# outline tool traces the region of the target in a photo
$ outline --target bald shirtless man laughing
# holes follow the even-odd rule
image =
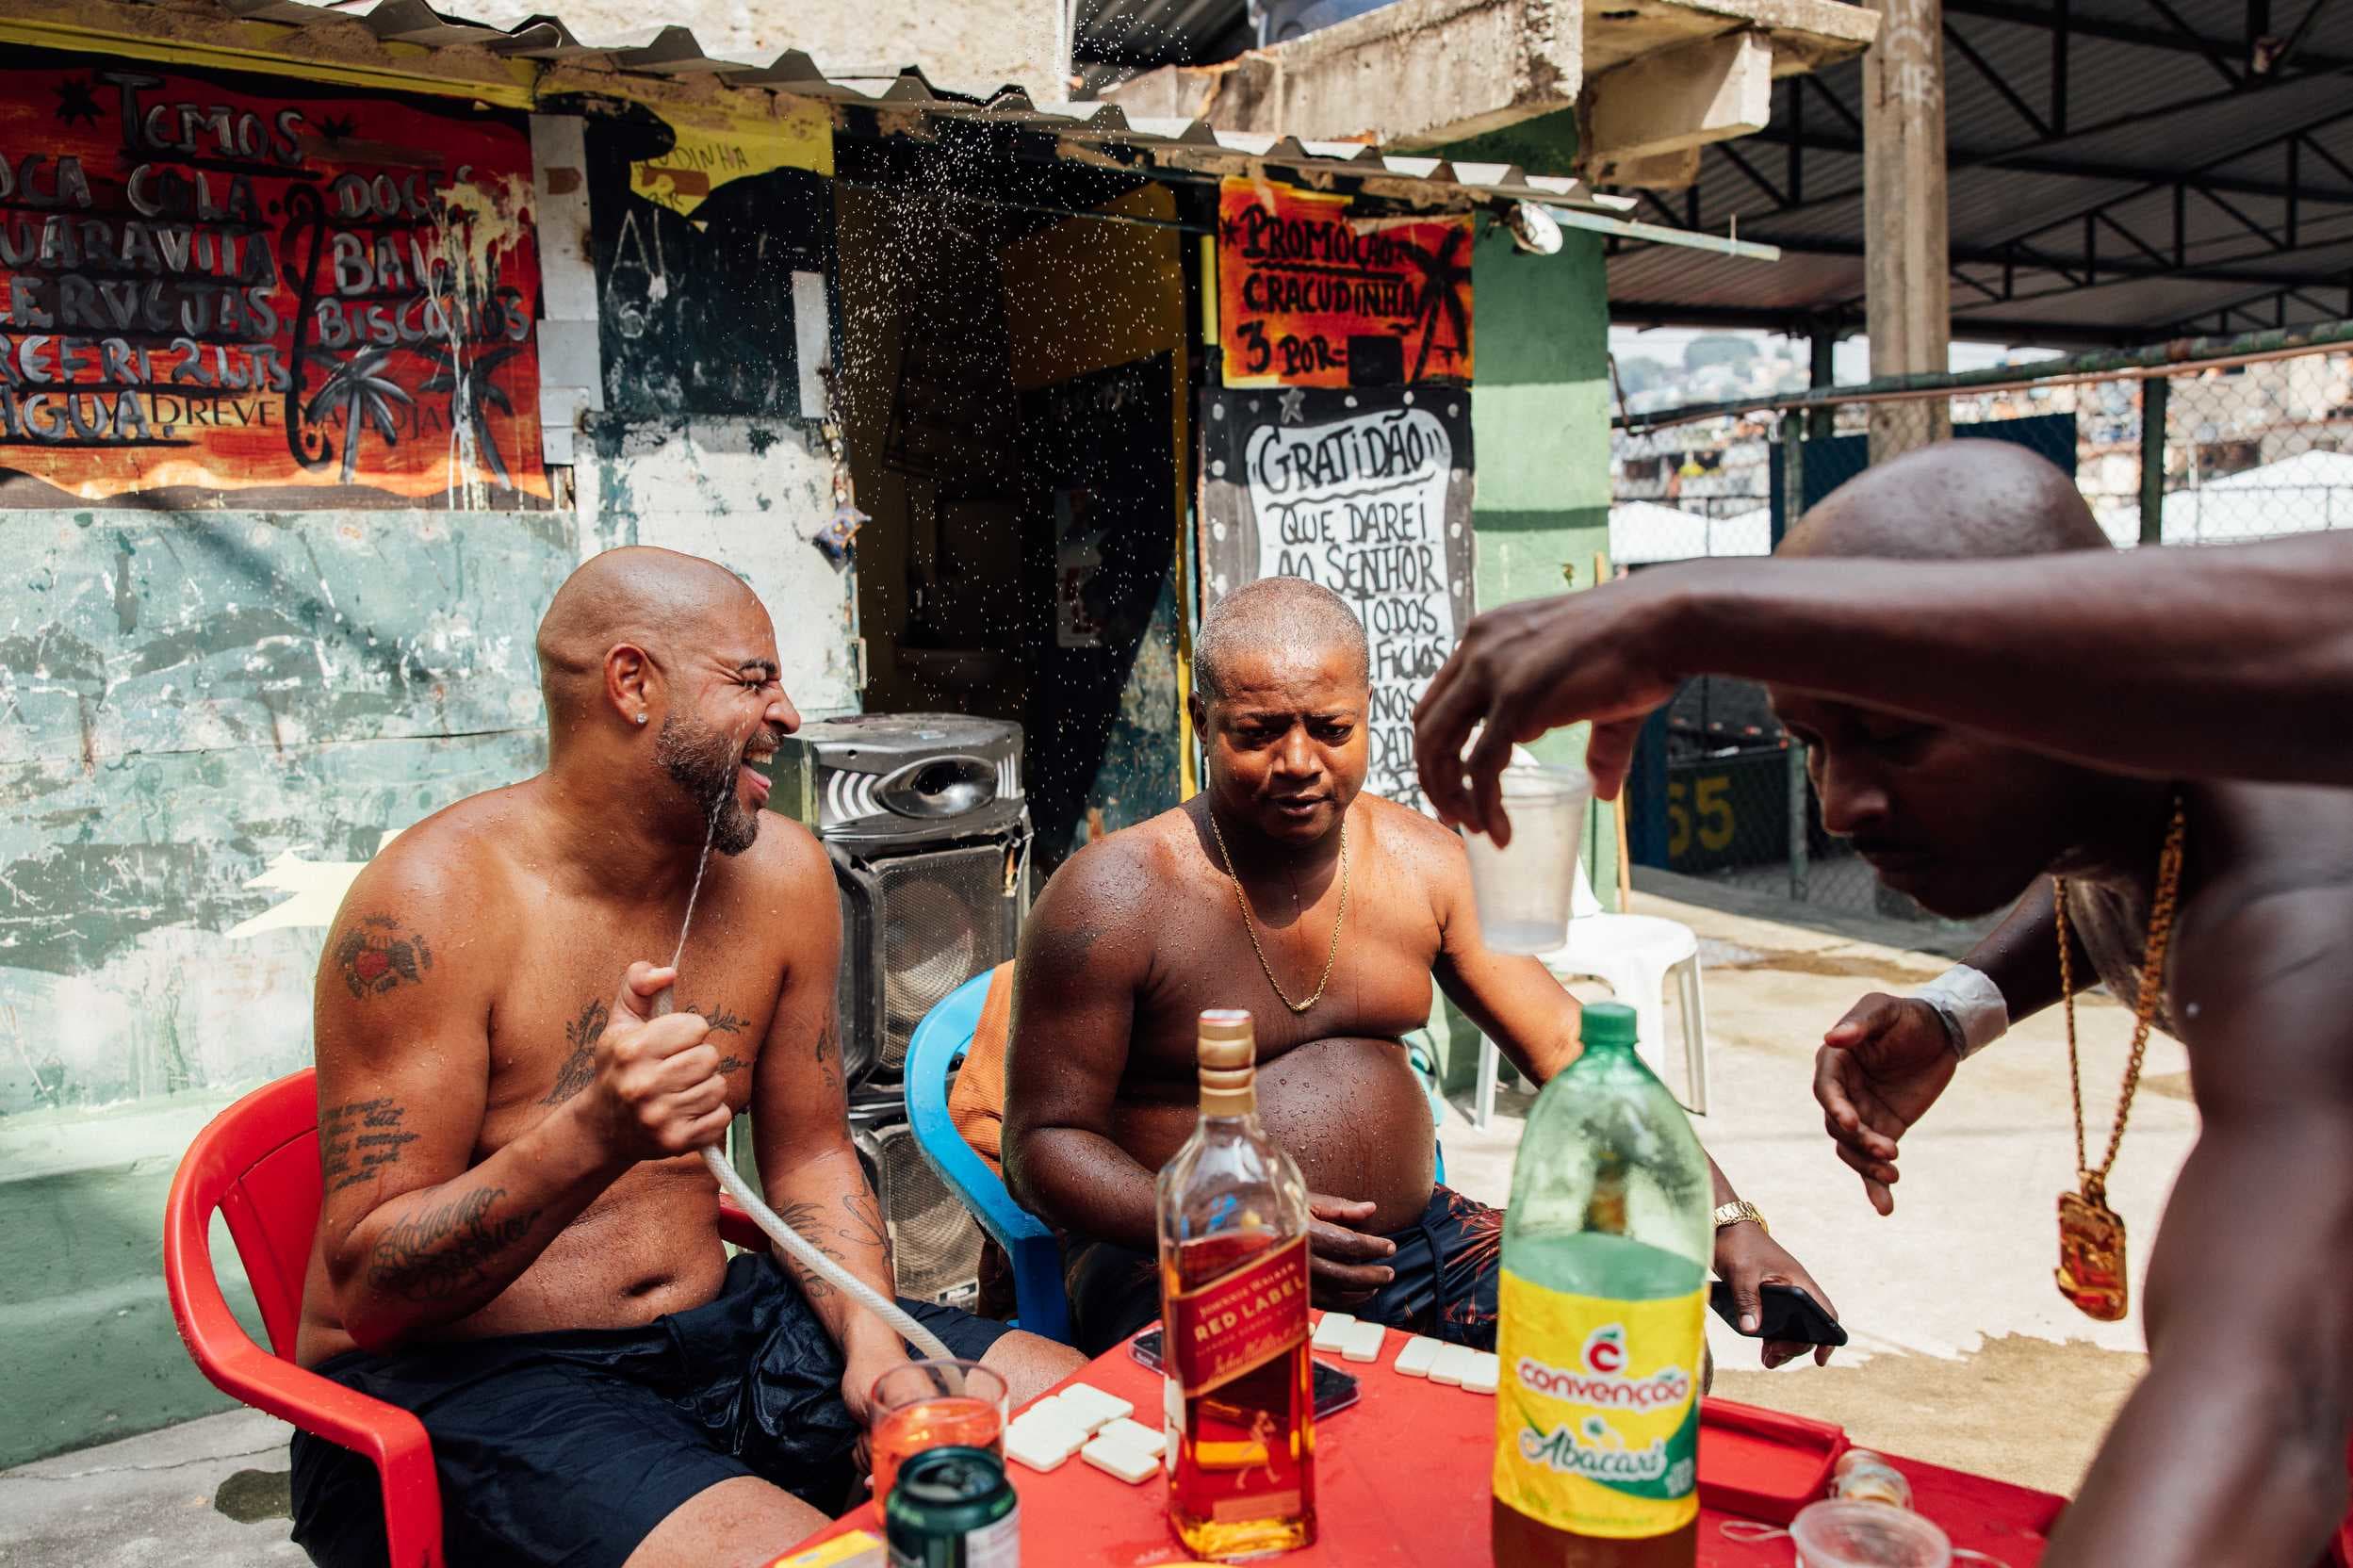
[[[1536,958],[1493,954],[1480,939],[1461,840],[1421,813],[1361,792],[1367,763],[1368,648],[1363,628],[1337,595],[1299,579],[1265,579],[1226,595],[1206,617],[1196,644],[1194,717],[1207,755],[1207,787],[1195,800],[1083,849],[1049,882],[1023,930],[1007,1067],[1004,1145],[1008,1181],[1023,1204],[1065,1233],[1073,1316],[1081,1348],[1096,1351],[1158,1315],[1152,1175],[1190,1133],[1196,1119],[1195,1018],[1201,1008],[1247,1006],[1257,1018],[1261,1120],[1297,1160],[1313,1196],[1312,1276],[1318,1303],[1486,1349],[1495,1343],[1501,1214],[1434,1184],[1430,1110],[1400,1039],[1430,1017],[1433,978],[1533,1081],[1543,1083],[1577,1054],[1577,1004]],[[1757,1223],[1740,1218],[1718,1230],[1715,1264],[1751,1314],[1762,1282],[1794,1282],[1827,1303],[1819,1286]],[[1764,1360],[1775,1365],[1808,1348],[1768,1343]],[[1716,1202],[1738,1199],[1717,1171]],[[1246,918],[1228,865],[1248,896]]]
[[[326,943],[314,1004],[324,1197],[305,1292],[297,1360],[324,1376],[417,1413],[434,1444],[449,1562],[644,1568],[761,1562],[806,1535],[844,1501],[868,1390],[906,1351],[894,1334],[822,1279],[760,1254],[727,1259],[716,1234],[716,1188],[695,1153],[749,1106],[766,1199],[804,1235],[887,1294],[892,1280],[882,1220],[848,1137],[833,1003],[840,941],[833,880],[822,848],[798,825],[760,815],[766,782],[739,760],[769,754],[799,721],[782,690],[771,621],[750,590],[713,564],[656,549],[599,555],[563,585],[541,626],[538,648],[549,721],[549,767],[533,779],[463,800],[400,835],[357,878]],[[359,1457],[301,1433],[292,1442],[296,1540],[330,1568],[384,1560],[374,1472]],[[943,1309],[908,1304],[953,1348],[1004,1371],[1018,1403],[1078,1364],[1068,1349]],[[678,969],[654,967],[677,944],[708,835],[713,849]]]

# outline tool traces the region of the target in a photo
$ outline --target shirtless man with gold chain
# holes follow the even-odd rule
[[[1494,1345],[1501,1214],[1434,1183],[1430,1107],[1400,1039],[1430,1017],[1433,980],[1538,1084],[1576,1054],[1577,1004],[1536,958],[1492,953],[1480,939],[1460,839],[1423,814],[1361,792],[1367,766],[1368,648],[1363,628],[1336,594],[1297,579],[1265,579],[1226,595],[1205,618],[1196,642],[1194,719],[1207,753],[1207,788],[1190,803],[1088,845],[1055,874],[1023,928],[1006,1080],[1005,1165],[1016,1197],[1067,1235],[1067,1270],[1081,1348],[1099,1350],[1157,1315],[1152,1175],[1190,1133],[1196,1117],[1195,1017],[1202,1008],[1246,1006],[1257,1017],[1259,1111],[1266,1130],[1294,1155],[1314,1196],[1311,1271],[1319,1303],[1487,1349]],[[1827,1298],[1717,1172],[1717,1266],[1750,1315],[1760,1282],[1788,1282]],[[1809,1348],[1767,1344],[1768,1365]]]
[[[1711,572],[1681,573],[1481,616],[1417,713],[1418,765],[1434,802],[1458,819],[1499,828],[1492,783],[1508,742],[1584,718],[1623,739],[1687,675],[1725,670],[1768,681],[1776,710],[1806,749],[1826,828],[1849,836],[1884,882],[1948,917],[2012,906],[2011,917],[1924,996],[1867,996],[1827,1033],[1814,1082],[1835,1146],[1883,1214],[1892,1208],[1900,1140],[2006,1025],[2100,980],[2136,1013],[2137,1035],[2162,1027],[2186,1045],[2201,1127],[2147,1258],[2148,1375],[2125,1405],[2043,1560],[2046,1568],[2308,1568],[2346,1513],[2346,1436],[2353,1418],[2353,1315],[2345,1310],[2344,1274],[2353,1237],[2353,792],[2218,781],[2235,772],[2342,778],[2330,747],[2271,731],[2236,754],[2211,687],[2237,692],[2251,728],[2283,693],[2313,703],[2343,659],[2343,619],[2290,603],[2300,561],[2324,608],[2339,543],[2241,552],[2240,595],[2083,602],[2084,623],[2113,628],[2161,604],[2182,648],[2149,652],[2193,696],[2181,733],[2144,736],[2100,766],[2099,741],[2125,711],[2162,725],[2165,686],[2118,676],[2137,648],[2108,649],[2099,683],[2027,682],[1999,640],[2041,627],[2059,649],[2085,636],[2061,585],[2116,594],[2200,579],[2191,551],[2165,550],[2126,570],[2066,473],[2018,447],[1977,439],[1935,445],[1869,469],[1815,508],[1781,547],[1783,574],[1746,588]],[[2123,1315],[2132,1258],[2125,1220],[2107,1207],[2103,1178],[2129,1127],[2139,1050],[2120,1087],[2079,1084],[2076,1188],[2019,1223],[2056,1228],[2054,1282],[2069,1300],[2102,1319]],[[1935,608],[1946,577],[2019,587],[1997,634]],[[1474,722],[1492,738],[1462,754]]]

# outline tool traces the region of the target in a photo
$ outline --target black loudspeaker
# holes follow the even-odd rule
[[[1016,724],[955,715],[874,713],[810,723],[786,743],[776,760],[770,806],[810,825],[825,844],[835,870],[843,937],[837,998],[854,1135],[891,1235],[899,1291],[911,1298],[969,1306],[974,1298],[982,1233],[961,1203],[923,1161],[905,1116],[903,1080],[907,1047],[921,1020],[956,987],[1013,957],[1027,901],[1031,832],[1021,776],[1021,730]]]
[[[1021,779],[1021,729],[1012,723],[940,714],[872,714],[812,722],[788,742],[776,761],[773,807],[799,816],[825,842],[841,897],[843,940],[838,996],[845,1072],[859,1101],[897,1094],[909,1037],[923,1016],[960,983],[1013,957],[1027,890],[1030,830]]]
[[[855,1141],[880,1202],[890,1238],[898,1295],[971,1310],[978,1299],[978,1268],[984,1233],[959,1199],[923,1158],[909,1125],[901,1120],[855,1133]]]

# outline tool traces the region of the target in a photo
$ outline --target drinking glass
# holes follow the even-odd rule
[[[1464,831],[1474,896],[1485,944],[1492,952],[1538,955],[1561,949],[1567,940],[1587,807],[1593,792],[1592,778],[1580,768],[1514,762],[1498,776],[1502,803],[1511,822],[1511,844],[1499,847],[1486,835]]]
[[[1880,1502],[1837,1499],[1811,1504],[1793,1519],[1790,1531],[1800,1568],[1950,1568],[1953,1560],[1950,1541],[1938,1527],[1916,1513]]]
[[[938,1447],[955,1446],[980,1447],[1003,1457],[1003,1438],[1008,1389],[1002,1376],[973,1361],[928,1359],[895,1366],[875,1380],[870,1400],[871,1444],[874,1497],[887,1498],[901,1463],[912,1455]]]

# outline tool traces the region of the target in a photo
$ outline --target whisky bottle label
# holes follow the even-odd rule
[[[1704,1293],[1629,1302],[1551,1290],[1504,1269],[1500,1283],[1499,1378],[1494,1489],[1495,1497],[1532,1520],[1584,1536],[1631,1540],[1667,1534],[1691,1523],[1697,1513],[1698,1360],[1703,1340]]]
[[[1238,1268],[1193,1290],[1170,1295],[1165,1302],[1169,1370],[1186,1396],[1198,1396],[1260,1367],[1297,1347],[1307,1338],[1308,1282],[1306,1238],[1302,1235],[1256,1255]]]

